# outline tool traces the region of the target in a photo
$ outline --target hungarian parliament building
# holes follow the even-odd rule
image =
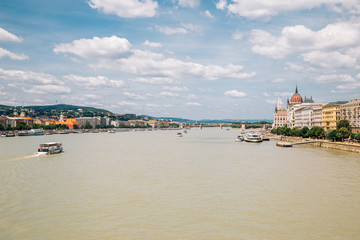
[[[295,92],[290,99],[287,99],[286,109],[284,108],[279,97],[274,113],[273,124],[272,128],[282,127],[286,125],[287,127],[292,128],[296,127],[300,129],[304,127],[311,128],[315,126],[322,127],[325,131],[329,130],[336,129],[336,125],[340,120],[344,119],[348,120],[352,128],[353,133],[358,133],[360,130],[360,98],[349,101],[340,101],[325,103],[315,103],[312,97],[303,99],[298,92],[297,85],[295,91]]]

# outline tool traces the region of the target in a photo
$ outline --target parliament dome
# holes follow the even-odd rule
[[[302,103],[303,101],[301,96],[298,92],[297,85],[296,88],[295,92],[291,98],[290,100],[290,104],[295,104]]]

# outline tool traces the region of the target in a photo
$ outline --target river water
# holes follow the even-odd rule
[[[20,239],[38,240],[43,239],[111,239],[131,240],[144,239],[148,240],[173,239],[205,240],[214,239],[234,240],[245,239],[300,239],[360,239],[360,154],[301,145],[291,148],[280,148],[275,146],[275,141],[259,143],[234,142],[239,130],[226,131],[217,129],[192,129],[181,137],[176,137],[177,131],[98,133],[6,138],[0,138],[0,238],[5,240]],[[34,157],[38,144],[50,141],[62,141],[66,153],[49,156]]]

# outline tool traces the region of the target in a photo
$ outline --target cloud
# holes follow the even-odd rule
[[[0,79],[15,81],[19,81],[31,83],[42,84],[62,84],[62,82],[60,81],[55,77],[49,74],[28,71],[14,70],[5,70],[0,68]]]
[[[356,66],[356,58],[351,57],[340,53],[338,52],[327,52],[314,51],[308,53],[302,54],[303,60],[310,63],[313,65],[319,66],[325,68],[331,69],[336,68],[351,68]]]
[[[178,0],[178,2],[179,6],[184,7],[194,8],[199,6],[200,4],[200,0]]]
[[[173,87],[165,86],[161,89],[168,91],[176,92],[189,91],[188,88],[184,87],[176,87],[178,86]]]
[[[143,44],[143,45],[155,48],[157,47],[161,47],[162,46],[161,43],[153,42],[149,42],[147,39]]]
[[[117,103],[119,106],[127,106],[134,107],[138,105],[137,103],[125,101],[122,101]]]
[[[13,60],[25,60],[29,59],[29,57],[23,54],[18,55],[18,54],[13,53],[5,49],[1,48],[0,49],[0,59],[7,56],[8,57],[12,59]]]
[[[127,97],[134,100],[143,100],[146,98],[143,96],[127,92],[122,93]]]
[[[243,33],[242,33],[237,29],[235,33],[232,35],[232,39],[237,40],[241,40],[243,37]]]
[[[269,0],[265,1],[261,0],[253,0],[249,1],[237,0],[233,0],[228,5],[226,0],[220,0],[216,5],[217,8],[223,10],[227,9],[228,13],[234,14],[250,19],[258,19],[267,20],[274,16],[280,15],[280,13],[296,11],[306,10],[326,6],[335,11],[340,12],[344,10],[354,14],[359,13],[360,8],[360,4],[353,0],[295,0],[291,1],[285,0]]]
[[[177,27],[159,26],[157,25],[155,26],[157,30],[161,33],[168,35],[181,34],[186,34],[190,32],[194,32],[199,34],[202,35],[202,26],[189,23],[191,24],[181,24],[181,27]]]
[[[184,28],[174,28],[163,26],[158,26],[157,24],[156,28],[159,32],[167,35],[180,34],[186,34],[189,32]]]
[[[64,75],[66,76],[62,77],[70,82],[88,89],[95,89],[101,87],[122,87],[125,83],[121,80],[113,80],[103,76],[90,77],[86,77],[77,75]]]
[[[216,8],[222,10],[224,10],[226,8],[227,4],[227,0],[219,0],[218,4],[217,2],[216,4]]]
[[[39,85],[28,88],[24,88],[23,91],[32,94],[59,94],[70,93],[71,91],[72,90],[68,87],[60,85]]]
[[[151,78],[136,78],[135,81],[140,83],[151,84],[170,84],[174,83],[174,80],[170,78],[160,77],[155,77]]]
[[[15,35],[9,32],[2,28],[0,28],[0,42],[9,42],[7,41],[14,42],[22,42],[23,40],[22,38],[18,37]]]
[[[92,39],[84,39],[76,40],[71,43],[63,44],[56,45],[53,51],[56,53],[69,53],[85,58],[119,58],[127,56],[130,52],[131,45],[127,39],[123,38],[118,38],[116,35],[111,37],[105,37],[101,38],[97,37],[93,37]]]
[[[160,96],[165,97],[178,97],[179,95],[179,94],[172,92],[164,91],[160,93]]]
[[[333,83],[337,83],[341,82],[343,83],[350,82],[354,82],[356,81],[351,75],[347,74],[330,74],[328,75],[324,75],[320,76],[315,79],[316,82],[322,84]]]
[[[203,14],[203,15],[211,19],[214,19],[214,16],[210,13],[211,12],[207,10],[201,14]]]
[[[227,96],[235,98],[239,98],[247,96],[248,95],[244,92],[240,92],[236,90],[231,90],[227,91],[223,94],[226,96]]]
[[[281,59],[291,54],[302,52],[317,51],[315,50],[322,51],[320,50],[329,51],[340,50],[345,48],[349,48],[357,46],[360,39],[360,28],[359,24],[343,22],[330,24],[318,31],[313,31],[302,25],[284,27],[280,36],[274,36],[265,31],[256,29],[251,31],[250,42],[254,44],[252,51],[257,54],[269,57],[275,59]]]
[[[116,70],[138,75],[152,75],[172,78],[193,77],[204,78],[210,80],[224,79],[228,78],[235,79],[240,79],[253,77],[257,73],[253,72],[249,73],[243,72],[243,66],[239,65],[228,64],[227,66],[210,65],[206,65],[190,62],[186,62],[173,58],[165,58],[163,54],[146,51],[134,50],[129,58],[125,58],[112,61],[101,61],[98,65],[91,65],[96,68],[100,68]]]
[[[114,14],[120,17],[125,18],[149,17],[152,17],[156,15],[156,9],[158,8],[158,4],[156,1],[148,0],[128,0],[124,1],[114,0],[89,0],[88,4],[91,8],[100,10],[106,14]]]
[[[189,106],[201,106],[201,104],[196,102],[188,102],[184,105]]]

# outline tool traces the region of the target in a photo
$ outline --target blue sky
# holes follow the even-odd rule
[[[105,108],[116,113],[132,113],[168,117],[178,117],[194,119],[220,119],[224,118],[241,119],[271,119],[278,97],[282,99],[284,105],[297,86],[301,95],[313,98],[317,102],[324,102],[355,99],[360,97],[360,75],[359,71],[360,45],[360,1],[354,0],[207,0],[70,0],[34,0],[28,1],[12,0],[0,2],[0,104],[13,105],[45,105],[59,103]]]

